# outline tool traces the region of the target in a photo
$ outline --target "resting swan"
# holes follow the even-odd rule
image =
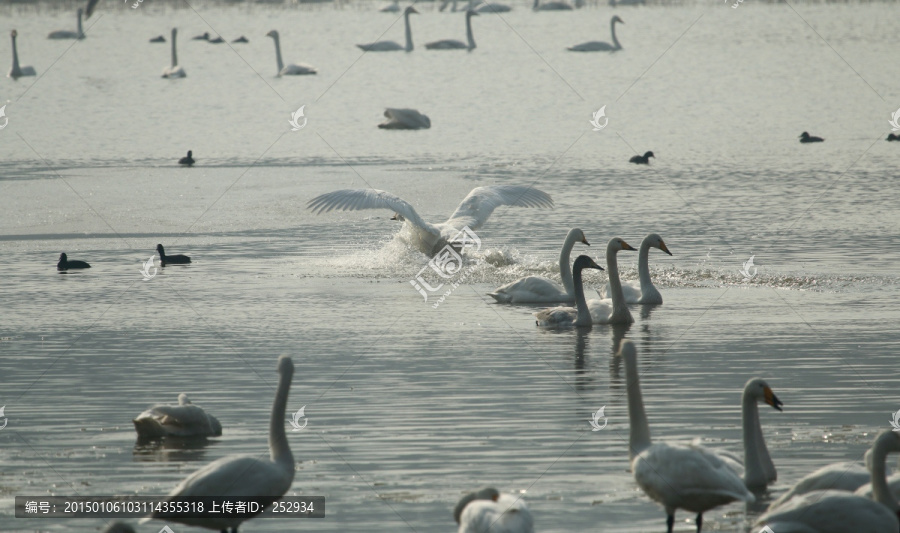
[[[573,46],[568,48],[567,50],[581,52],[604,51],[614,52],[622,49],[622,47],[617,39],[615,31],[615,23],[625,23],[618,15],[612,17],[610,23],[611,35],[613,43],[611,46],[608,42],[594,41],[588,42]]]
[[[410,14],[419,13],[413,6],[408,6],[404,11],[406,46],[404,47],[393,41],[382,41],[366,44],[356,44],[359,48],[365,51],[370,51],[374,52],[381,51],[395,51],[404,50],[407,52],[411,52],[413,48],[409,18]]]
[[[494,292],[488,294],[500,303],[539,303],[562,302],[575,302],[574,284],[570,264],[570,257],[572,249],[577,241],[590,246],[582,230],[573,227],[568,233],[561,249],[559,259],[559,269],[563,287],[543,277],[537,276],[527,276],[497,288]]]
[[[494,488],[488,488],[463,496],[454,509],[454,519],[460,526],[457,533],[534,533],[533,518],[528,508],[522,499],[506,493],[502,494]]]
[[[17,34],[17,30],[13,29],[11,32],[13,62],[10,70],[7,76],[15,80],[20,77],[29,76],[36,76],[36,72],[34,68],[30,66],[20,67],[18,58],[16,42]]]
[[[592,323],[592,316],[585,301],[582,279],[582,270],[588,268],[604,270],[589,257],[584,254],[575,259],[573,269],[575,300],[576,307],[556,307],[546,309],[533,313],[536,319],[536,325],[542,327],[566,328],[571,327],[590,327]]]
[[[699,445],[680,445],[661,443],[652,443],[640,388],[636,349],[631,340],[623,340],[617,355],[625,361],[629,420],[630,424],[629,457],[634,477],[641,489],[651,498],[664,506],[667,516],[667,533],[673,533],[674,515],[678,508],[696,513],[697,533],[701,533],[703,512],[736,501],[754,502],[755,498],[738,475],[714,452]]]
[[[431,125],[430,118],[414,109],[404,108],[386,108],[383,115],[388,119],[377,126],[381,129],[401,129],[406,130],[425,129],[429,129]]]
[[[270,455],[268,460],[258,454],[226,456],[203,467],[186,478],[168,494],[169,501],[179,497],[214,496],[235,498],[247,497],[264,498],[274,502],[281,498],[291,487],[295,472],[294,460],[285,433],[284,425],[286,404],[294,370],[294,366],[290,357],[283,355],[278,359],[278,371],[280,375],[270,418],[268,442]],[[235,533],[244,518],[222,515],[203,518],[189,518],[169,515],[164,519],[189,525],[225,531],[229,528]],[[143,523],[158,517],[155,513],[140,521]]]
[[[553,1],[542,4],[540,4],[540,0],[534,0],[534,3],[532,9],[536,11],[543,11],[566,10],[573,10],[573,6],[563,1]]]
[[[48,39],[84,39],[85,37],[82,27],[82,21],[83,9],[80,7],[77,11],[77,32],[74,32],[66,30],[60,30],[54,31],[48,34]]]
[[[622,284],[624,299],[626,303],[650,304],[654,305],[663,304],[663,298],[651,281],[648,261],[649,257],[649,249],[653,247],[661,250],[671,256],[672,254],[668,249],[659,234],[649,234],[642,240],[639,250],[639,259],[638,264],[639,282],[630,281]],[[608,283],[603,293],[597,292],[603,298],[609,298],[611,294],[611,289]]]
[[[193,437],[222,436],[222,427],[218,420],[205,412],[203,408],[192,404],[187,395],[183,393],[178,396],[178,405],[157,404],[137,416],[133,421],[139,439],[156,438],[167,436],[182,437]]]
[[[894,533],[900,530],[897,499],[891,493],[887,484],[885,462],[888,452],[900,452],[900,433],[886,430],[877,436],[872,448],[872,465],[871,480],[874,500],[859,495],[837,490],[814,491],[793,498],[773,510],[768,511],[758,519],[756,526],[766,525],[775,532],[856,533]]]
[[[425,45],[425,49],[440,50],[465,49],[470,51],[476,48],[476,44],[474,40],[471,22],[471,18],[474,16],[478,16],[478,13],[470,9],[466,13],[466,27],[467,43],[457,40],[449,39],[431,42]]]
[[[434,255],[455,238],[465,228],[474,231],[481,227],[497,207],[505,205],[521,207],[553,207],[552,197],[542,191],[531,187],[512,185],[493,185],[474,188],[463,200],[447,221],[437,224],[432,224],[423,220],[409,203],[389,192],[373,189],[347,189],[335,191],[321,195],[309,201],[307,205],[316,215],[334,210],[388,209],[396,213],[408,229],[412,240],[410,244],[425,254]]]
[[[608,293],[611,297],[601,300],[593,299],[587,302],[588,307],[594,323],[599,324],[629,324],[635,322],[626,304],[619,276],[617,264],[617,252],[621,250],[636,250],[620,238],[612,238],[608,244],[606,254],[608,282],[611,288]]]
[[[182,67],[178,65],[176,46],[176,39],[177,29],[173,28],[171,32],[171,66],[164,69],[162,75],[163,78],[182,78],[186,77],[186,73]]]
[[[503,13],[511,11],[513,9],[509,6],[504,4],[498,4],[490,1],[486,1],[474,10],[479,13]]]
[[[278,76],[289,75],[309,75],[316,74],[317,70],[312,66],[305,64],[289,64],[285,66],[283,63],[281,54],[279,33],[275,30],[272,30],[265,35],[272,38],[273,38],[275,45]]]

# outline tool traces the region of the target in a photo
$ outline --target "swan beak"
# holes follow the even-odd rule
[[[581,241],[584,244],[588,246],[590,246],[590,244],[587,240],[586,237],[583,237]]]
[[[628,250],[635,251],[635,248],[634,248],[630,245],[624,241],[622,241],[622,249],[624,250]]]
[[[783,411],[781,407],[783,404],[777,397],[769,387],[764,388],[764,397],[766,403],[774,408],[779,411]]]
[[[666,253],[671,256],[673,255],[668,249],[666,245],[663,241],[660,241],[660,249]]]
[[[588,266],[591,268],[597,269],[602,271],[606,270],[600,266],[595,262],[592,260],[590,265]]]

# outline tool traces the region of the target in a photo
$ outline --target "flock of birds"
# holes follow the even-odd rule
[[[179,254],[173,255],[167,255],[162,244],[158,244],[156,249],[159,255],[160,265],[164,267],[168,264],[190,264],[192,260],[188,256]],[[90,264],[84,261],[78,260],[68,260],[67,253],[61,253],[57,266],[57,271],[63,271],[84,269],[91,268]]]

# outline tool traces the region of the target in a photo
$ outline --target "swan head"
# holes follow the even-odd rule
[[[466,505],[476,500],[488,500],[496,502],[499,498],[500,494],[498,490],[493,488],[485,488],[475,492],[465,495],[457,504],[454,508],[453,514],[456,524],[460,522],[461,515]]]
[[[662,238],[657,234],[650,234],[644,239],[649,241],[650,246],[655,247],[663,251],[672,257],[672,253],[668,249]]]
[[[412,6],[408,6],[404,11],[404,15],[415,14],[419,14],[419,12]]]
[[[272,38],[274,39],[277,39],[279,35],[277,31],[278,30],[271,30],[265,35]]]
[[[283,375],[292,376],[294,371],[294,365],[291,358],[287,355],[280,355],[278,362],[278,372]]]
[[[779,411],[783,411],[782,407],[783,403],[779,400],[767,383],[762,378],[751,378],[746,384],[744,388],[744,396],[756,399],[757,402],[762,402],[767,404]]]
[[[191,405],[191,402],[189,398],[186,393],[180,393],[178,397],[178,403],[180,406]]]
[[[581,229],[578,228],[574,228],[569,231],[569,236],[573,241],[577,241],[582,243],[590,247],[590,243],[587,240],[585,235]]]
[[[624,24],[624,22],[618,15],[614,15],[611,20],[611,24],[618,23],[616,22]]]
[[[11,32],[11,36],[12,38],[16,38],[17,36],[17,30],[13,29]]]
[[[610,240],[608,244],[607,250],[608,254],[610,252],[614,253],[623,250],[629,250],[634,251],[635,249],[626,242],[620,238],[616,237]]]
[[[573,265],[573,271],[579,271],[588,268],[600,270],[605,270],[596,263],[593,259],[586,255],[580,255],[575,261]]]

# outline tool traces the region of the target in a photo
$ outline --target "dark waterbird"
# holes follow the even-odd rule
[[[900,141],[900,135],[895,135],[894,133],[890,133],[886,139],[888,141]]]
[[[232,43],[249,43],[249,40],[243,35],[233,40]]]
[[[77,260],[69,261],[66,253],[61,253],[57,266],[57,270],[64,271],[70,269],[78,269],[91,268],[87,262]]]
[[[158,36],[153,38],[148,41],[151,43],[165,43],[166,39],[161,35]]]
[[[809,143],[822,142],[825,140],[822,138],[809,135],[805,130],[800,136],[800,143]]]
[[[652,151],[648,151],[642,156],[636,155],[631,158],[629,162],[637,164],[649,164],[649,157],[655,157]]]
[[[192,152],[193,151],[189,150],[186,156],[180,159],[178,162],[181,165],[185,165],[189,167],[191,167],[195,162],[195,161],[192,157]]]
[[[161,266],[166,266],[166,264],[187,264],[191,263],[190,257],[183,255],[166,255],[164,248],[162,244],[157,244],[157,252],[159,253]]]

